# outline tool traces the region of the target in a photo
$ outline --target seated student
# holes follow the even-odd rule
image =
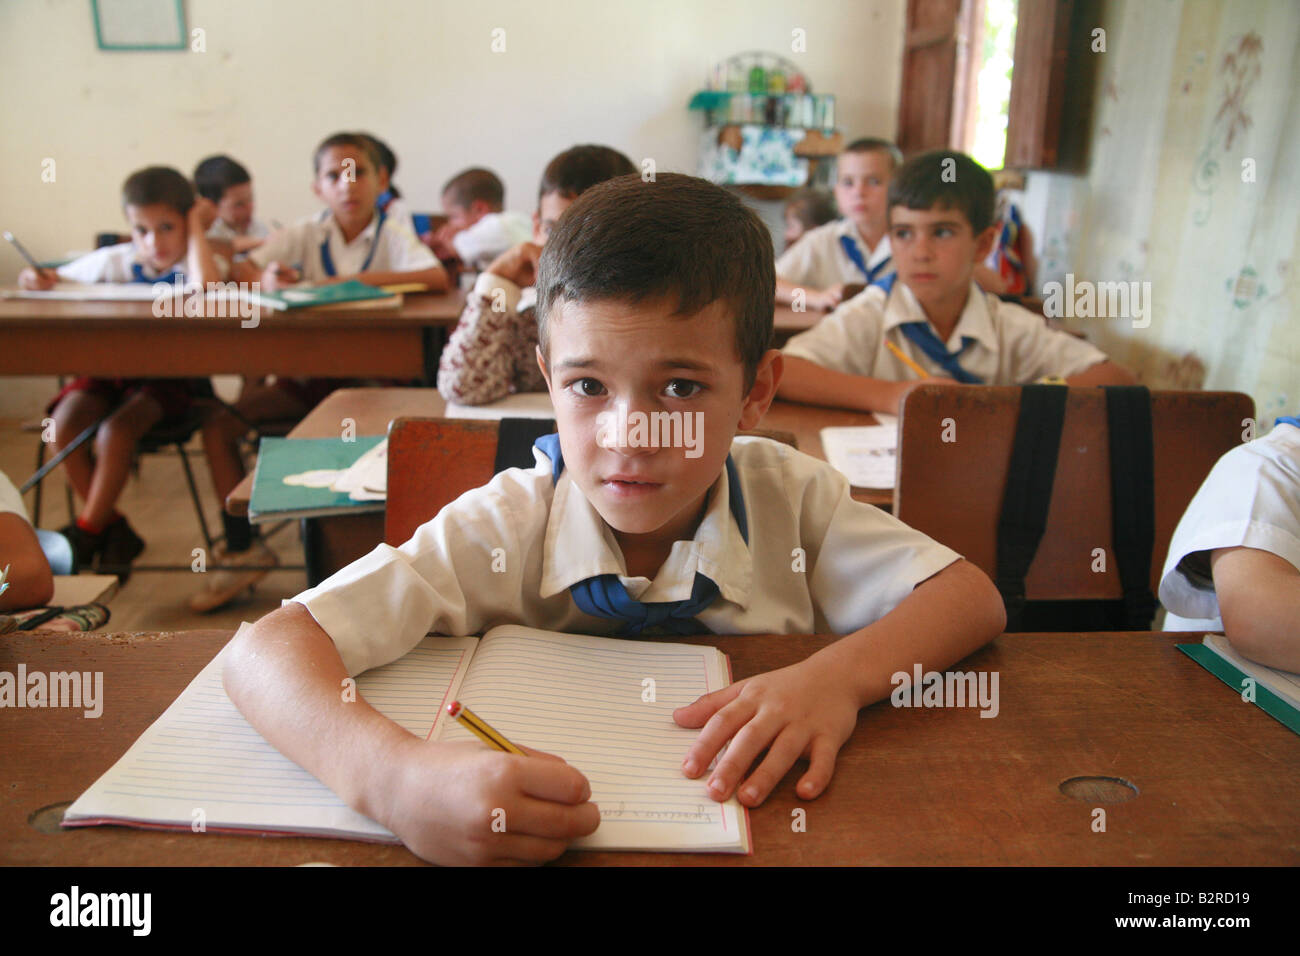
[[[0,592],[0,611],[38,607],[48,604],[53,596],[54,584],[50,566],[30,522],[21,495],[6,474],[0,471],[0,571],[7,569],[7,588]]]
[[[1264,665],[1300,673],[1300,417],[1284,417],[1267,435],[1229,451],[1219,460],[1187,508],[1172,537],[1158,594],[1167,611],[1166,630],[1222,631],[1239,653]]]
[[[845,297],[845,290],[873,283],[893,272],[890,242],[887,232],[886,195],[891,176],[903,159],[895,145],[882,139],[866,138],[851,142],[837,158],[834,197],[842,218],[810,230],[800,242],[790,247],[776,262],[777,302],[790,304],[796,288],[806,289],[806,306],[815,309],[834,309]]]
[[[251,177],[245,167],[227,155],[215,155],[204,159],[195,167],[194,182],[197,194],[216,206],[216,218],[208,232],[208,239],[228,243],[232,254],[243,254],[258,246],[271,232],[265,224],[255,219]]]
[[[914,158],[899,169],[889,187],[890,238],[897,274],[848,301],[809,330],[792,338],[785,347],[786,369],[780,396],[800,402],[895,414],[906,393],[919,384],[958,384],[1016,385],[1062,375],[1070,385],[1133,384],[1133,376],[1093,346],[1062,331],[1050,330],[1041,316],[982,291],[972,280],[973,269],[985,258],[997,235],[993,223],[993,184],[989,173],[963,153],[940,151]],[[932,375],[922,381],[889,347],[890,343]]]
[[[237,280],[262,282],[263,288],[274,289],[300,280],[319,285],[353,278],[374,285],[420,282],[438,290],[447,288],[448,276],[432,253],[416,238],[408,217],[389,217],[375,206],[384,182],[374,141],[364,134],[338,133],[323,140],[315,152],[313,192],[329,205],[324,222],[317,215],[276,233],[233,270]],[[301,418],[333,390],[351,383],[348,379],[284,379],[245,382],[233,414],[225,410],[212,416],[203,427],[204,445],[216,493],[222,501],[247,473],[238,445],[250,424]],[[190,609],[200,613],[217,609],[252,587],[269,572],[265,566],[279,563],[276,555],[257,538],[248,519],[222,513],[226,542],[217,549],[214,563],[227,566],[204,574],[203,588],[190,598]]]
[[[515,392],[543,391],[547,388],[536,361],[537,325],[534,313],[536,266],[541,250],[560,215],[585,190],[610,178],[636,171],[632,161],[621,153],[605,146],[580,144],[554,157],[545,168],[540,182],[538,206],[533,219],[533,241],[524,242],[501,254],[479,275],[465,309],[440,358],[437,387],[448,403],[479,404],[495,401]]]
[[[819,189],[808,188],[800,190],[786,201],[783,214],[785,248],[787,252],[799,239],[814,229],[832,222],[836,219],[836,209],[833,195]]]
[[[71,540],[81,568],[113,567],[125,583],[130,565],[146,545],[114,507],[127,479],[137,442],[158,422],[185,419],[197,394],[211,394],[207,379],[108,379],[87,377],[77,378],[60,391],[49,407],[55,421],[54,451],[60,451],[85,429],[107,414],[94,439],[94,456],[86,442],[63,461],[69,480],[84,504],[74,523],[60,530]],[[148,167],[129,176],[122,187],[122,203],[134,241],[101,248],[54,270],[24,269],[19,278],[20,287],[49,290],[59,277],[84,283],[172,282],[178,277],[189,287],[223,280],[227,263],[213,253],[205,234],[216,212],[210,202],[196,198],[189,181],[178,171],[165,167]]]
[[[539,357],[557,413],[558,434],[539,439],[533,469],[509,469],[448,505],[399,549],[383,545],[261,620],[230,645],[223,676],[228,696],[261,734],[360,811],[385,825],[419,856],[442,863],[549,860],[600,822],[586,779],[560,759],[493,752],[478,744],[425,743],[359,700],[344,703],[338,689],[346,677],[403,656],[428,632],[464,636],[507,621],[569,632],[636,636],[648,625],[667,633],[835,633],[847,635],[796,665],[740,681],[674,712],[679,726],[705,729],[684,756],[683,774],[698,779],[729,739],[732,744],[709,775],[709,794],[757,807],[800,757],[811,761],[795,788],[803,800],[822,794],[861,708],[889,695],[896,671],[946,667],[993,638],[1005,624],[1003,605],[989,578],[958,555],[875,508],[852,500],[846,480],[827,464],[773,440],[735,435],[759,422],[780,380],[782,356],[767,346],[773,336],[774,276],[770,233],[756,215],[725,189],[690,176],[662,172],[650,183],[633,173],[590,188],[559,221],[538,262]],[[620,407],[634,415],[682,415],[700,423],[700,442],[684,448],[609,426]],[[510,832],[491,833],[492,809],[504,809]],[[500,547],[508,553],[504,574],[488,570]],[[769,755],[751,775],[750,764],[766,749]]]
[[[393,180],[398,163],[396,155],[386,143],[374,135],[368,133],[364,134],[373,144],[376,152],[380,177],[381,191],[376,200],[376,208],[385,213],[388,218],[409,224],[414,232],[414,218]]]
[[[443,186],[442,203],[449,220],[433,233],[428,243],[441,260],[458,260],[467,271],[480,271],[508,249],[528,239],[532,232],[532,226],[526,216],[504,210],[504,185],[492,171],[481,168],[472,168],[455,175]]]

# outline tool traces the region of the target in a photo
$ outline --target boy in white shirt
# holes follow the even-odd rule
[[[55,454],[97,421],[103,420],[93,440],[80,446],[63,461],[68,480],[84,503],[73,523],[60,530],[72,543],[80,568],[113,571],[126,583],[132,563],[146,545],[115,506],[128,478],[137,443],[156,423],[182,421],[190,412],[195,396],[211,392],[207,379],[128,379],[82,376],[65,385],[47,408],[55,421]],[[223,280],[228,263],[214,253],[205,235],[216,211],[210,202],[196,196],[188,179],[170,167],[148,167],[130,175],[122,186],[123,211],[131,227],[132,241],[99,249],[54,270],[25,268],[19,275],[20,287],[47,291],[61,278],[84,283],[181,283],[188,289]]]
[[[1159,590],[1160,599],[1168,611],[1165,630],[1221,631],[1243,656],[1269,666],[1300,673],[1300,417],[1279,418],[1271,432],[1226,453],[1217,463],[1185,511],[1171,539]]]
[[[829,466],[776,442],[734,435],[757,424],[775,394],[783,358],[771,348],[774,280],[770,235],[755,214],[724,189],[693,177],[663,172],[652,182],[624,175],[591,188],[563,215],[539,259],[539,359],[555,408],[559,433],[539,440],[534,469],[510,469],[444,508],[400,548],[382,546],[258,622],[230,646],[223,679],[231,700],[269,741],[427,859],[448,863],[546,860],[600,822],[585,777],[559,759],[492,752],[477,744],[427,744],[358,700],[345,703],[339,689],[346,677],[403,655],[429,631],[467,635],[509,621],[543,628],[635,636],[643,631],[741,633],[836,631],[847,636],[791,667],[742,680],[674,712],[679,726],[704,728],[683,759],[683,774],[699,778],[728,739],[732,742],[709,775],[709,796],[758,806],[800,757],[811,760],[795,790],[811,800],[829,784],[836,754],[855,726],[859,709],[888,695],[895,672],[948,666],[997,635],[1006,621],[998,592],[978,568],[878,509],[853,501],[846,481]],[[647,437],[643,425],[654,414],[681,427]],[[497,807],[512,821],[504,834],[491,829]],[[501,574],[491,569],[502,548],[507,556]]]
[[[209,239],[229,244],[231,255],[242,254],[258,246],[271,232],[265,224],[255,219],[251,177],[245,167],[227,155],[214,155],[200,162],[194,170],[195,191],[203,198],[213,203],[216,209],[216,218],[207,233]]]
[[[986,258],[998,234],[993,221],[994,189],[990,174],[964,153],[942,150],[914,158],[900,168],[889,185],[889,222],[896,273],[846,302],[811,329],[792,338],[785,347],[786,369],[780,395],[792,401],[895,414],[904,395],[919,384],[958,384],[1019,385],[1058,375],[1071,385],[1134,384],[1134,377],[1095,347],[1064,332],[1050,329],[1042,317],[981,290],[972,277],[976,266]],[[891,349],[891,345],[929,373],[923,380]]]
[[[776,261],[777,301],[789,305],[797,289],[804,289],[807,308],[832,310],[852,292],[893,273],[888,228],[886,199],[889,182],[895,169],[902,164],[902,155],[895,145],[883,139],[865,138],[850,143],[836,159],[835,199],[841,218],[809,230]]]
[[[544,391],[546,386],[536,362],[537,324],[534,312],[536,267],[542,248],[559,217],[583,191],[612,177],[636,171],[630,159],[614,149],[596,145],[578,145],[552,158],[542,175],[532,241],[520,243],[498,256],[478,277],[458,323],[440,357],[437,386],[445,400],[462,404],[481,404],[501,399],[515,392]]]
[[[504,210],[504,185],[494,173],[484,168],[473,168],[460,172],[443,186],[442,203],[449,220],[432,235],[431,246],[441,260],[458,260],[466,271],[480,271],[504,252],[529,238],[532,232],[532,225],[526,216]]]
[[[237,281],[260,282],[264,290],[274,290],[302,280],[319,286],[354,279],[373,285],[417,282],[439,291],[448,288],[448,276],[434,255],[416,238],[408,218],[388,217],[375,206],[386,179],[379,172],[380,161],[373,140],[364,134],[340,133],[327,138],[315,149],[313,192],[329,205],[324,218],[316,215],[278,232],[231,269]],[[217,496],[222,501],[246,474],[238,443],[250,424],[301,418],[334,389],[350,383],[347,379],[283,379],[245,382],[233,414],[224,410],[211,417],[204,427],[204,444]],[[210,563],[224,566],[205,575],[203,588],[190,598],[191,609],[201,613],[219,608],[258,582],[278,559],[254,534],[248,520],[223,514],[225,541]]]

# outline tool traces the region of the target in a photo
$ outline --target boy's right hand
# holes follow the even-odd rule
[[[56,271],[51,269],[34,269],[26,266],[18,275],[18,284],[21,289],[33,291],[47,291],[53,288],[59,279]]]
[[[836,285],[823,290],[813,291],[807,295],[807,305],[817,309],[821,309],[825,311],[832,311],[840,305],[844,298],[845,285]]]
[[[896,396],[893,403],[894,408],[889,412],[896,415],[898,407],[909,393],[918,387],[925,385],[956,386],[962,384],[951,378],[939,376],[932,376],[924,379],[912,380],[894,383]]]
[[[283,265],[276,261],[271,261],[263,271],[260,279],[260,283],[263,290],[273,292],[296,283],[300,280],[300,273],[295,269]]]
[[[488,267],[486,271],[514,283],[522,289],[536,284],[539,258],[542,252],[542,246],[532,242],[525,241],[509,249],[497,257]]]
[[[591,790],[585,776],[558,757],[531,750],[524,757],[492,750],[476,742],[430,744],[413,736],[389,756],[389,776],[385,782],[386,802],[381,821],[421,858],[443,865],[471,865],[545,862],[561,855],[571,840],[594,832],[600,821],[598,807],[590,802]]]

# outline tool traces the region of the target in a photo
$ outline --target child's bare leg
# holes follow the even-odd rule
[[[129,397],[109,418],[101,427],[96,438],[96,466],[81,517],[83,523],[94,529],[101,529],[107,525],[114,512],[116,502],[127,481],[132,457],[139,441],[163,416],[162,408],[154,398],[140,391]]]
[[[80,433],[107,413],[110,407],[108,400],[103,397],[89,392],[80,391],[69,393],[59,402],[52,413],[55,423],[53,449],[56,454],[71,443]],[[63,465],[68,481],[83,502],[89,497],[94,470],[94,464],[91,454],[91,444],[89,440],[63,460]]]

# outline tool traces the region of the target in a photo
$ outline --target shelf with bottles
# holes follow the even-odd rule
[[[708,76],[706,88],[694,94],[687,108],[704,112],[706,127],[757,124],[771,127],[833,130],[835,126],[835,97],[831,94],[816,94],[797,64],[777,55],[758,50],[735,55],[713,66]]]

